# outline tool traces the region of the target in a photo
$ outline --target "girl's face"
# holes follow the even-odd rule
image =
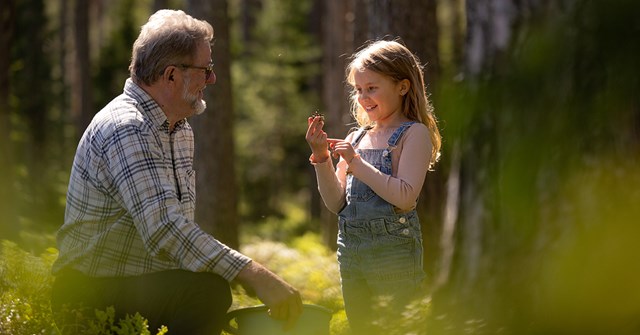
[[[366,70],[354,72],[354,84],[356,91],[357,101],[367,114],[370,120],[374,122],[378,125],[390,124],[399,117],[402,117],[402,101],[403,95],[408,91],[408,81],[404,80],[399,82],[395,82],[389,77],[370,70]]]

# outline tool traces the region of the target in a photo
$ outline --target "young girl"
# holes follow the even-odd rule
[[[421,230],[416,211],[416,203],[428,171],[438,159],[441,140],[432,107],[426,95],[422,67],[418,59],[402,44],[392,41],[377,41],[356,53],[347,68],[346,78],[352,89],[352,113],[360,128],[348,135],[345,140],[329,139],[323,129],[323,117],[315,115],[309,118],[306,139],[312,150],[310,161],[315,168],[320,193],[327,208],[339,216],[338,252],[345,309],[354,334],[366,334],[377,333],[372,321],[378,319],[375,306],[382,300],[386,301],[385,318],[402,313],[406,304],[418,295],[424,279]],[[331,156],[340,159],[334,168]]]

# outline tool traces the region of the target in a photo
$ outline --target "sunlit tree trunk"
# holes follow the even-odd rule
[[[348,91],[344,84],[344,70],[348,61],[345,56],[351,53],[353,49],[352,25],[353,21],[353,0],[331,0],[324,2],[322,26],[322,100],[323,108],[319,111],[325,115],[325,129],[331,137],[344,138],[349,130],[353,125],[353,121],[349,114]],[[317,184],[314,169],[310,168],[310,177],[313,185],[312,208],[317,208],[311,213],[318,213],[321,221],[323,239],[326,245],[333,249],[336,249],[337,227],[337,216],[327,210],[317,190]]]
[[[498,305],[507,303],[507,297],[495,293],[506,289],[505,285],[519,282],[523,278],[514,278],[507,264],[514,259],[514,249],[525,250],[527,245],[514,246],[513,225],[535,225],[535,212],[529,213],[527,222],[514,222],[505,214],[514,211],[507,207],[512,205],[503,193],[505,149],[509,144],[504,142],[504,131],[519,126],[512,120],[520,120],[528,115],[510,115],[511,111],[495,108],[498,97],[494,97],[490,88],[505,71],[507,64],[506,54],[514,48],[514,37],[524,17],[539,8],[508,0],[478,0],[466,2],[466,39],[463,66],[464,80],[474,96],[480,97],[483,103],[473,106],[473,114],[469,115],[468,127],[459,139],[453,139],[460,150],[459,175],[459,205],[455,230],[455,268],[450,274],[454,295],[467,302],[469,307],[478,311],[484,310],[482,305]],[[522,174],[522,179],[527,181],[529,176]],[[521,190],[532,194],[536,190]],[[472,299],[481,295],[484,299]],[[535,199],[535,195],[530,195],[530,199]],[[529,170],[536,171],[532,165]]]
[[[206,111],[201,115],[191,118],[190,123],[194,129],[196,140],[195,166],[197,181],[197,194],[196,221],[206,230],[212,233],[216,238],[232,247],[237,248],[239,244],[238,233],[239,220],[238,216],[236,170],[234,166],[235,148],[233,137],[233,114],[230,68],[230,49],[229,20],[227,14],[227,0],[206,1],[187,0],[187,12],[194,17],[208,21],[213,25],[215,33],[215,44],[212,48],[212,57],[215,63],[216,84],[206,90],[205,98],[208,106]]]
[[[442,156],[434,171],[427,175],[426,185],[423,189],[418,208],[421,217],[426,218],[427,222],[433,222],[437,224],[427,224],[424,231],[426,268],[431,280],[431,291],[435,292],[448,283],[453,266],[454,257],[456,250],[456,237],[460,197],[460,139],[448,137],[452,133],[444,129],[446,122],[442,114],[446,114],[446,110],[442,110],[443,106],[436,100],[441,94],[436,93],[430,97],[434,103],[436,116],[439,121],[439,127],[444,138],[441,150]],[[438,0],[438,13],[443,15],[437,19],[440,32],[438,38],[451,46],[449,50],[439,50],[440,67],[446,76],[455,76],[462,68],[462,61],[464,46],[464,0],[449,1],[445,0]],[[439,72],[437,77],[445,77]],[[444,82],[451,78],[443,78]],[[430,92],[436,90],[432,88]]]
[[[498,207],[496,189],[492,178],[496,175],[497,145],[497,112],[487,106],[476,106],[478,112],[461,145],[460,188],[459,226],[457,230],[458,254],[458,265],[455,279],[462,295],[470,294],[479,287],[480,276],[491,266],[487,262],[487,245],[494,236],[492,230],[498,222]],[[509,0],[481,0],[466,2],[467,29],[464,66],[467,80],[479,86],[483,75],[490,75],[495,68],[500,65],[501,56],[506,50],[511,34],[511,23],[515,9]]]

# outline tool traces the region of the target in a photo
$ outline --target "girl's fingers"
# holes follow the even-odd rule
[[[306,137],[309,138],[318,133],[318,130],[322,130],[322,126],[318,124],[319,123],[314,120],[311,120],[311,118],[309,118],[309,123]]]

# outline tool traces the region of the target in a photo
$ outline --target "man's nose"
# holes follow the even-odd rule
[[[212,72],[206,83],[206,84],[210,85],[208,84],[215,84],[217,79],[216,76],[215,72]]]

